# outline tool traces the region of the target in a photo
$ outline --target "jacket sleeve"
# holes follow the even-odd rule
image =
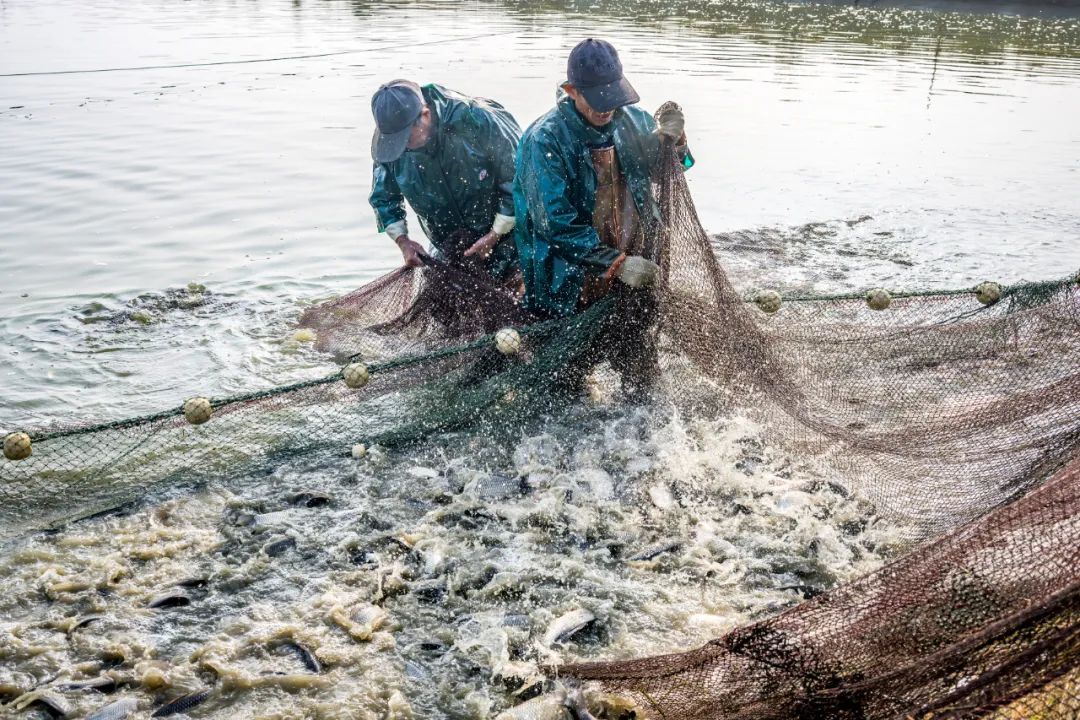
[[[379,232],[384,232],[388,226],[406,220],[406,213],[403,195],[393,174],[389,172],[385,164],[375,163],[373,167],[373,174],[372,189],[368,200],[375,212]]]
[[[490,167],[499,195],[498,213],[507,216],[514,216],[513,185],[515,170],[515,156],[521,136],[521,130],[517,123],[509,113],[493,102],[488,101],[472,110],[477,127],[478,139],[481,146],[487,149]]]
[[[581,222],[577,211],[568,199],[567,173],[564,165],[563,154],[558,148],[542,141],[531,140],[522,146],[522,161],[527,164],[526,176],[521,183],[529,217],[535,232],[548,242],[553,253],[574,264],[595,268],[599,271],[607,270],[620,255],[619,251],[601,244],[598,235],[592,225]]]

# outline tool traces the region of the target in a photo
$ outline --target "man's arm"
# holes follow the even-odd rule
[[[420,256],[427,255],[422,246],[408,238],[408,232],[404,197],[393,174],[382,163],[374,163],[372,189],[369,197],[369,202],[375,211],[378,230],[386,233],[398,246],[408,267],[420,267],[423,263]]]
[[[514,206],[512,190],[515,171],[514,164],[516,151],[521,132],[516,122],[508,113],[486,108],[473,108],[478,126],[478,140],[487,150],[489,164],[499,196],[498,208],[492,222],[491,230],[465,251],[464,256],[478,254],[482,257],[487,257],[503,236],[512,231],[515,225]]]

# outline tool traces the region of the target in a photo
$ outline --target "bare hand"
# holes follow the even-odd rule
[[[421,258],[427,256],[427,254],[421,245],[405,236],[400,236],[396,241],[402,253],[406,267],[421,267],[425,264]]]
[[[485,260],[490,256],[494,248],[503,237],[497,234],[493,231],[490,231],[480,238],[462,254],[466,257],[476,255]]]

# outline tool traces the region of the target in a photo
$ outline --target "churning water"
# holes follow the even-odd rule
[[[673,98],[684,106],[697,165],[689,176],[700,214],[736,284],[806,290],[969,286],[984,279],[1057,278],[1080,265],[1080,21],[1061,12],[1023,15],[747,2],[687,3],[131,3],[27,1],[0,6],[0,429],[112,418],[175,405],[192,394],[220,395],[328,373],[334,366],[291,333],[302,307],[367,282],[398,264],[397,248],[376,233],[366,198],[370,174],[368,97],[380,82],[402,76],[500,100],[525,124],[549,107],[569,48],[586,34],[613,40],[647,108]],[[77,717],[129,697],[141,715],[190,691],[210,693],[189,711],[197,717],[485,718],[533,694],[542,662],[682,650],[879,565],[896,547],[898,534],[847,488],[758,443],[755,427],[738,419],[713,425],[598,400],[559,419],[525,429],[511,448],[468,433],[442,437],[409,452],[271,461],[250,476],[198,488],[154,489],[145,504],[7,544],[0,557],[0,712],[24,719],[47,711],[31,692],[47,693]]]

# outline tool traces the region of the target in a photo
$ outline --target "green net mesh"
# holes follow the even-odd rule
[[[371,378],[364,386],[349,388],[340,374],[263,392],[212,400],[213,415],[205,424],[190,425],[181,409],[105,425],[30,432],[31,456],[0,462],[0,536],[7,537],[102,510],[139,497],[149,486],[242,474],[271,455],[304,453],[320,448],[347,454],[355,444],[402,444],[450,430],[508,434],[530,419],[561,412],[582,397],[590,373],[602,368],[627,398],[693,417],[745,416],[757,423],[765,440],[842,480],[905,531],[915,551],[872,575],[682,655],[562,667],[558,670],[630,696],[639,716],[668,718],[893,717],[1074,717],[1080,700],[1077,672],[1080,648],[1077,497],[1080,438],[1080,289],[1076,279],[947,292],[877,293],[827,297],[740,296],[729,282],[696,215],[682,172],[672,155],[655,181],[665,223],[655,243],[662,281],[649,295],[619,291],[572,318],[539,321],[520,310],[509,292],[453,264],[398,271],[352,294],[309,310],[300,324],[317,331],[319,348],[346,362],[363,362]],[[506,355],[496,347],[495,332],[506,325],[520,328],[521,350]]]

